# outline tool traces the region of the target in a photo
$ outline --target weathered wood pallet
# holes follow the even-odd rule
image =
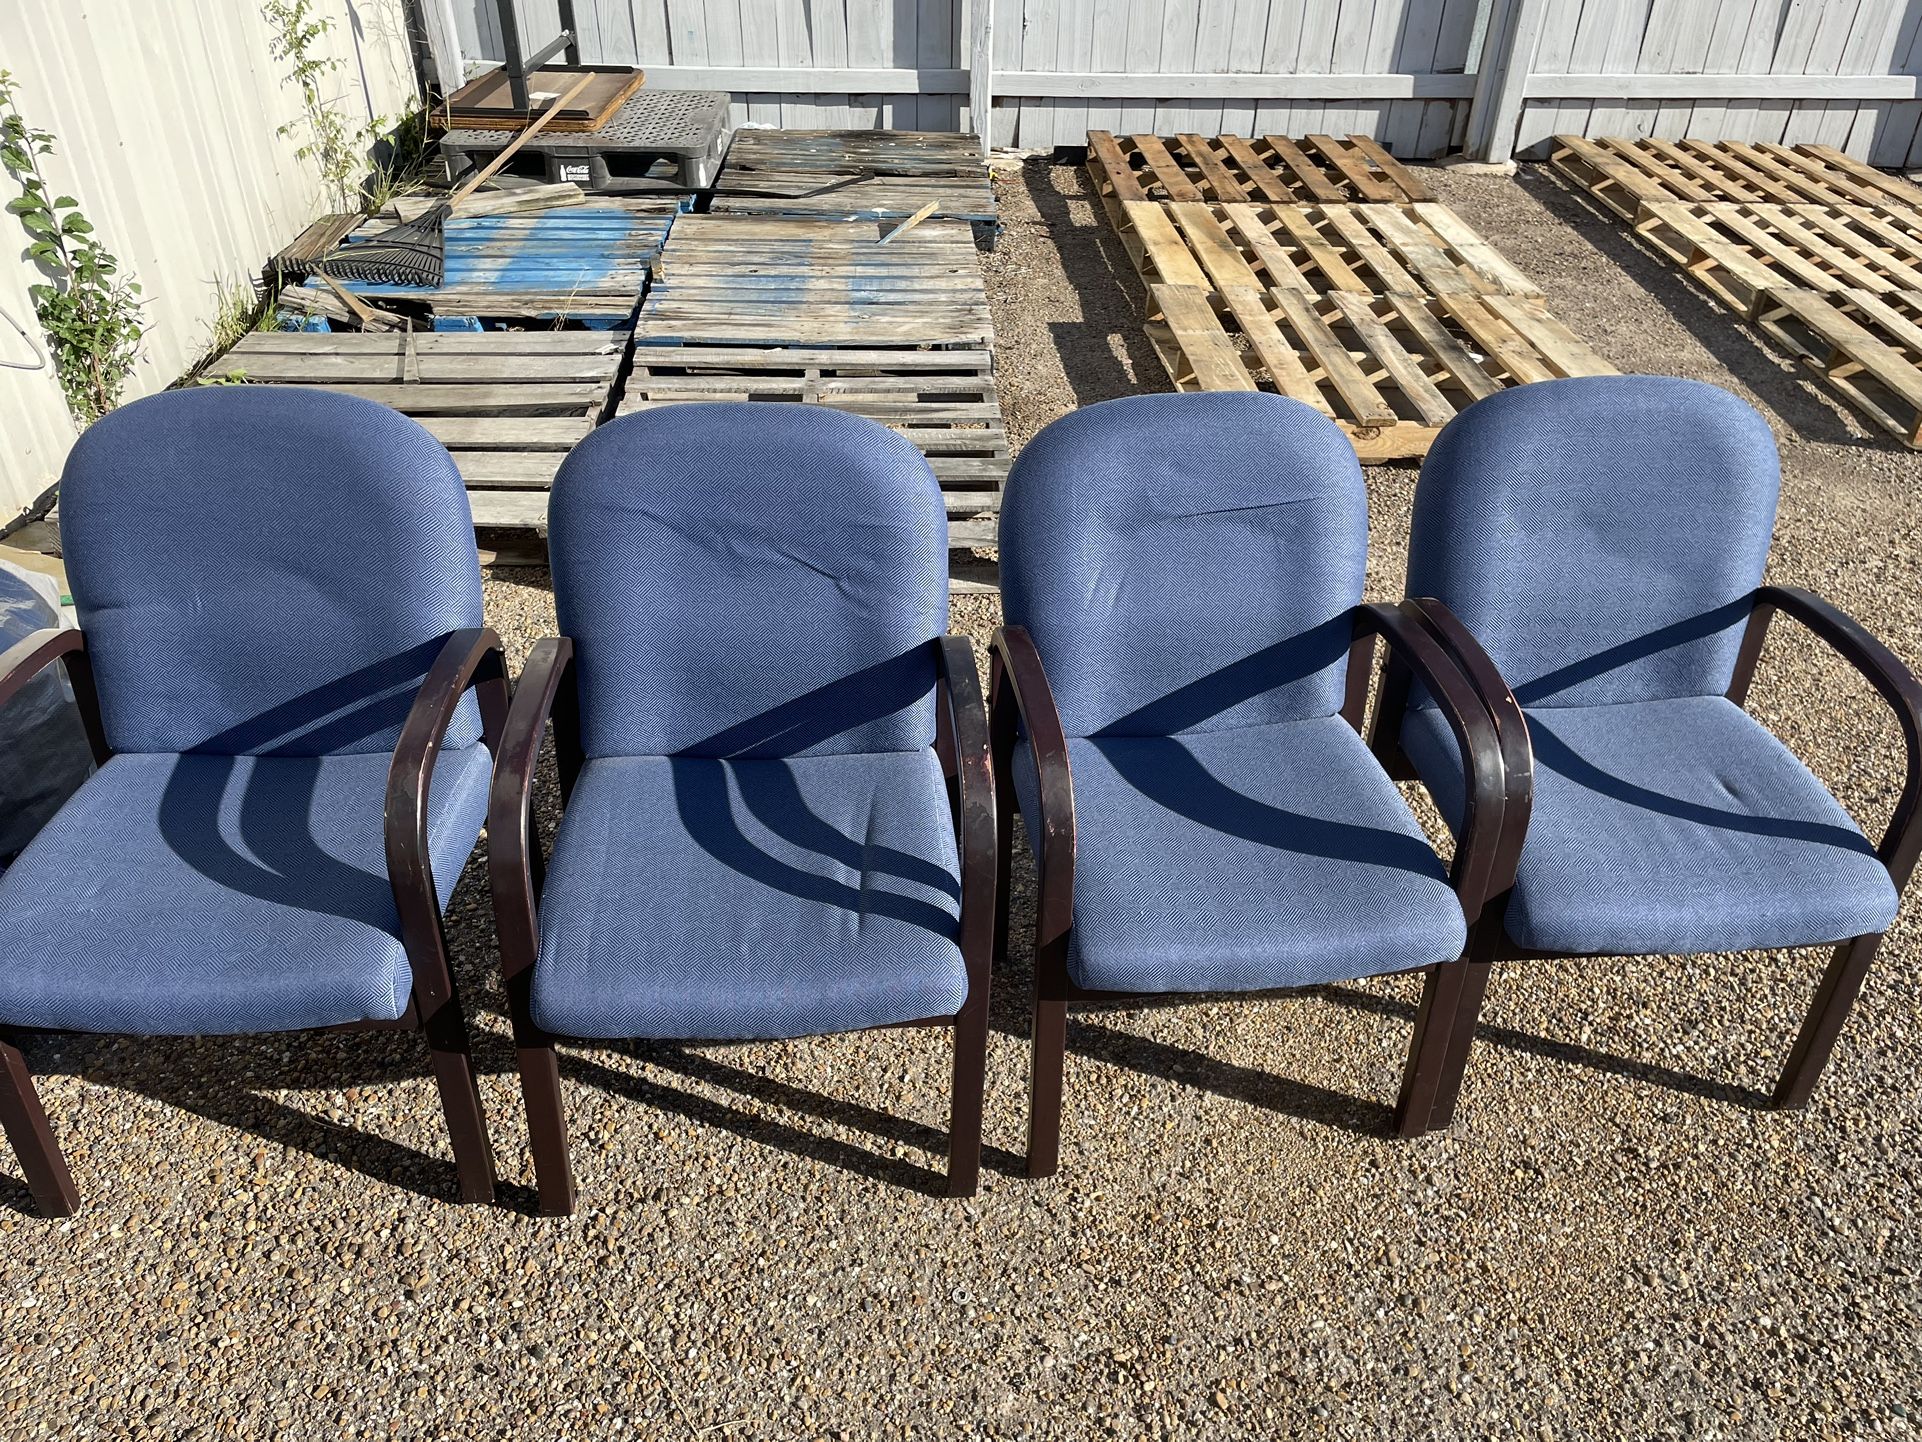
[[[625,336],[593,331],[525,331],[476,333],[333,333],[265,332],[251,334],[209,367],[213,373],[249,382],[312,386],[378,400],[418,420],[452,452],[470,493],[477,524],[498,524],[485,513],[502,492],[537,493],[549,486],[564,455],[604,416],[625,347]]]
[[[1344,140],[1323,134],[1303,138],[1181,134],[1170,138],[1139,134],[1117,136],[1105,130],[1089,131],[1088,173],[1098,193],[1108,200],[1296,204],[1423,201],[1435,199],[1427,183],[1367,136],[1353,135]]]
[[[379,306],[431,315],[458,315],[510,320],[571,319],[619,322],[632,316],[675,219],[658,211],[658,202],[596,201],[534,213],[451,217],[444,228],[445,276],[439,288],[342,280],[343,287]],[[287,312],[345,318],[347,309],[318,279],[283,288],[278,304]],[[349,244],[376,238],[393,227],[390,219],[363,222],[347,239]]]
[[[772,349],[638,344],[618,409],[621,416],[683,403],[710,401],[779,401],[817,404],[854,412],[889,426],[921,448],[942,486],[950,519],[994,514],[1011,460],[989,351],[944,350]]]
[[[1554,137],[1550,163],[1605,206],[1632,222],[1649,202],[1676,201],[1704,203],[1735,202],[1782,205],[1922,206],[1922,188],[1877,170],[1829,146],[1616,138],[1587,139],[1569,134]]]
[[[1911,448],[1922,448],[1922,290],[1878,291],[1857,287],[1838,287],[1823,291],[1783,286],[1763,292],[1752,306],[1753,323],[1800,360],[1852,406]]]
[[[789,130],[737,131],[716,184],[710,208],[715,213],[813,216],[848,219],[902,219],[934,204],[933,217],[992,224],[997,212],[990,178],[976,136],[941,132]]]
[[[1922,211],[1895,206],[1656,201],[1644,202],[1633,227],[1637,234],[1740,316],[1750,317],[1765,292],[1785,285],[1819,291],[1856,288],[1878,293],[1922,289]]]
[[[1144,282],[1221,288],[1274,287],[1315,295],[1338,291],[1367,295],[1541,294],[1536,286],[1448,207],[1431,201],[1399,205],[1362,203],[1313,206],[1124,201],[1114,206],[1118,232]]]
[[[883,243],[888,222],[843,222],[785,217],[693,215],[677,220],[638,318],[635,338],[642,344],[697,344],[743,346],[933,346],[988,350],[993,334],[985,290],[968,224],[930,220]]]
[[[1612,367],[1551,315],[1537,297],[1500,293],[1453,292],[1432,296],[1402,292],[1375,296],[1341,289],[1317,296],[1292,287],[1238,286],[1212,290],[1193,285],[1151,283],[1147,333],[1178,390],[1272,390],[1309,404],[1340,424],[1365,462],[1421,456],[1460,408],[1508,386],[1579,375],[1613,374]]]

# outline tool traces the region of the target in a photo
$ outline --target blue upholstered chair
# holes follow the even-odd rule
[[[423,1030],[448,1120],[463,1200],[491,1199],[494,1169],[441,929],[441,904],[472,852],[485,815],[493,745],[508,702],[499,644],[481,624],[481,579],[463,483],[448,452],[417,424],[374,402],[298,388],[224,387],[166,393],[125,406],[91,427],[72,450],[61,484],[62,541],[82,630],[39,632],[0,657],[0,704],[45,665],[63,661],[80,697],[99,767],[0,878],[0,1027],[165,1036],[369,1027]],[[42,1211],[70,1214],[78,1197],[14,1041],[0,1036],[0,1116]]]
[[[489,853],[542,1211],[564,1215],[575,1205],[554,1045],[556,1038],[723,1040],[790,1037],[923,1022],[955,1027],[949,1190],[972,1195],[977,1179],[993,918],[993,797],[979,680],[967,642],[947,635],[947,535],[943,496],[921,453],[883,425],[818,406],[740,403],[676,406],[623,419],[595,431],[563,463],[550,500],[550,552],[561,637],[539,642],[518,684],[494,789]],[[535,758],[551,711],[564,809],[546,862],[529,811]]]
[[[1025,448],[1008,479],[999,529],[1005,628],[996,636],[990,712],[1006,857],[1011,803],[1018,803],[1039,867],[1029,1174],[1051,1175],[1058,1162],[1066,1009],[1072,1003],[1264,992],[1392,972],[1426,970],[1424,997],[1397,1110],[1426,1118],[1445,1034],[1429,1027],[1430,1014],[1445,1016],[1469,921],[1478,913],[1502,824],[1507,778],[1486,709],[1437,646],[1398,608],[1361,605],[1367,536],[1367,494],[1351,443],[1330,421],[1293,400],[1250,393],[1142,396],[1094,405],[1051,424]],[[1429,681],[1454,729],[1455,756],[1472,777],[1473,818],[1450,875],[1359,733],[1377,635]],[[1005,902],[996,944],[1006,947]]]
[[[1417,488],[1409,553],[1408,590],[1447,605],[1424,622],[1492,697],[1513,690],[1493,711],[1507,744],[1533,748],[1534,803],[1510,893],[1492,901],[1475,930],[1432,1126],[1450,1121],[1490,968],[1495,961],[1546,955],[1602,956],[1736,951],[1840,943],[1774,1094],[1778,1106],[1803,1105],[1823,1067],[1922,845],[1922,692],[1905,666],[1854,622],[1804,590],[1761,584],[1776,513],[1779,461],[1767,423],[1745,403],[1710,385],[1665,377],[1605,377],[1530,384],[1481,401],[1448,425],[1429,454]],[[1771,617],[1779,611],[1802,622],[1860,671],[1895,709],[1908,747],[1907,783],[1881,846],[1872,845],[1819,781],[1742,707]],[[1461,782],[1442,717],[1391,670],[1377,715],[1377,751],[1395,765],[1399,746],[1450,819],[1460,816]]]

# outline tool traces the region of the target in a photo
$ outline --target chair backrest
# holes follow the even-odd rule
[[[671,755],[760,756],[917,750],[934,741],[934,640],[947,629],[947,530],[944,501],[928,463],[912,444],[879,423],[821,406],[767,402],[675,405],[622,418],[593,432],[566,459],[552,489],[549,545],[560,631],[574,642],[583,747],[589,757]]]
[[[1341,706],[1352,610],[1362,596],[1367,542],[1367,494],[1352,444],[1332,422],[1305,405],[1261,392],[1145,395],[1109,401],[1074,412],[1048,426],[1025,447],[1005,487],[1000,525],[1000,567],[1005,619],[1030,630],[1047,671],[1066,734],[1174,735],[1334,714]]]
[[[122,406],[89,428],[70,453],[61,484],[61,529],[70,583],[98,682],[108,742],[117,752],[315,755],[392,750],[415,693],[448,632],[482,624],[481,580],[471,518],[458,470],[445,448],[417,423],[376,402],[305,387],[210,386],[163,393]],[[450,728],[447,745],[469,745],[480,733],[471,696]]]
[[[1444,428],[1423,465],[1413,507],[1407,593],[1440,598],[1477,638],[1524,705],[1591,705],[1722,693],[1731,681],[1750,594],[1761,580],[1774,522],[1779,486],[1779,457],[1768,426],[1752,407],[1715,386],[1672,377],[1626,376],[1559,380],[1516,387],[1476,403]]]

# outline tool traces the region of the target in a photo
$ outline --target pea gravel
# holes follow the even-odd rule
[[[740,1047],[633,1046],[569,1053],[564,1065],[583,1205],[576,1220],[537,1220],[479,861],[451,906],[458,971],[478,1021],[484,1093],[507,1186],[502,1209],[456,1208],[438,1110],[415,1039],[372,1035],[159,1042],[39,1037],[29,1051],[87,1203],[72,1222],[41,1221],[0,1159],[0,1427],[8,1437],[596,1437],[1815,1438],[1910,1434],[1919,1386],[1922,944],[1905,906],[1811,1109],[1779,1116],[1762,1105],[1823,958],[1813,953],[1524,964],[1496,977],[1455,1130],[1411,1145],[1384,1137],[1415,992],[1404,979],[1334,986],[1296,1000],[1079,1016],[1071,1025],[1064,1173],[1041,1185],[1021,1180],[1026,966],[1019,956],[997,980],[984,1189],[972,1203],[930,1196],[945,1139],[946,1037],[913,1031]],[[1917,459],[1876,438],[1537,166],[1513,180],[1436,176],[1445,197],[1540,283],[1559,314],[1622,368],[1691,375],[1729,386],[1763,406],[1782,444],[1786,475],[1772,576],[1817,587],[1914,659],[1922,659]],[[999,176],[1007,234],[988,262],[1005,408],[1017,442],[1071,406],[1164,384],[1137,326],[1133,281],[1077,170],[1032,160]],[[1865,688],[1784,627],[1754,697],[1759,711],[1877,831],[1902,783],[1898,737]],[[1413,467],[1373,469],[1372,595],[1397,595]],[[518,660],[553,621],[543,574],[501,569],[488,582],[489,613]],[[956,602],[956,627],[981,642],[996,621],[992,597]],[[1025,877],[1016,894],[1017,935],[1032,905]]]

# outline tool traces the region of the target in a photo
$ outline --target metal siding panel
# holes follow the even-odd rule
[[[180,0],[166,25],[156,25],[146,0],[92,0],[87,6],[7,6],[0,40],[30,123],[54,132],[59,148],[47,164],[51,184],[79,199],[101,239],[143,289],[148,334],[124,395],[129,399],[161,389],[197,362],[206,350],[220,282],[242,282],[326,206],[313,171],[293,155],[301,139],[277,135],[280,125],[301,123],[298,97],[268,52],[268,28],[256,9],[219,0]],[[52,483],[75,434],[52,372],[0,369],[0,410],[7,438],[0,450],[0,518],[9,516]],[[328,45],[346,63],[334,79],[361,111],[395,117],[412,101],[414,79],[401,0],[356,0],[352,24],[342,3]],[[0,307],[38,334],[24,290],[38,275],[9,245],[0,250]],[[0,323],[0,354],[20,345],[10,326]]]

